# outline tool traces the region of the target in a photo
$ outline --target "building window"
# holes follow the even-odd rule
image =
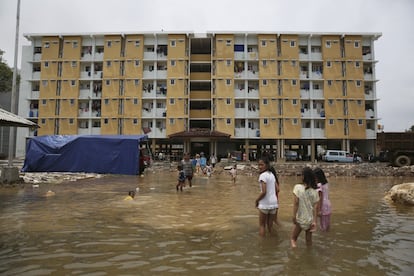
[[[110,41],[107,41],[107,47],[111,47],[112,45],[112,41],[108,40]]]
[[[360,68],[360,62],[358,61],[355,62],[355,67],[358,68]]]
[[[135,86],[138,86],[139,84],[139,79],[135,79],[134,82]]]
[[[328,86],[332,86],[332,80],[328,80],[327,83]]]
[[[47,100],[45,99],[42,100],[42,105],[46,105],[47,104]]]
[[[229,105],[231,104],[231,99],[229,98],[226,99],[226,104]]]
[[[360,45],[359,41],[355,41],[354,44],[354,48],[359,48],[360,46]]]
[[[42,84],[45,88],[48,84],[48,81],[46,80],[42,80]]]
[[[47,61],[44,62],[44,67],[47,68],[49,67],[49,62]]]
[[[73,41],[72,43],[72,47],[75,48],[79,47],[78,46],[78,42],[77,41]]]
[[[298,124],[298,120],[299,119],[296,118],[292,119],[292,123],[293,125],[297,125]]]
[[[136,40],[135,43],[135,47],[140,47],[140,40]]]
[[[41,119],[41,124],[44,125],[46,124],[46,119]]]
[[[360,107],[362,104],[362,100],[357,100],[357,103]]]
[[[107,67],[111,67],[111,61],[107,61],[106,63]]]
[[[140,65],[140,60],[135,60],[134,65],[135,67],[139,67]]]
[[[356,86],[359,87],[361,87],[361,81],[359,80],[356,81]]]
[[[170,104],[173,105],[175,104],[175,99],[174,98],[170,98]]]
[[[232,45],[232,41],[230,40],[226,40],[226,46],[231,46]]]
[[[267,61],[265,60],[262,61],[262,66],[265,67],[266,67],[267,63]]]
[[[176,40],[170,40],[170,46],[172,47],[176,47]]]
[[[295,80],[294,78],[291,83],[292,83],[292,86],[296,86],[297,82],[296,78]]]
[[[359,126],[363,125],[363,120],[361,119],[358,120],[358,124]]]
[[[231,85],[231,79],[226,79],[226,84],[227,86]]]
[[[226,59],[226,64],[227,66],[231,66],[231,61],[229,58],[227,61]]]
[[[331,41],[329,40],[327,40],[325,44],[326,46],[326,48],[331,48]]]
[[[71,86],[76,86],[76,80],[71,80]]]
[[[296,47],[296,41],[295,40],[291,40],[290,43],[290,47]]]
[[[175,60],[171,60],[170,63],[171,66],[176,66],[176,61]]]
[[[133,124],[136,125],[138,124],[138,119],[134,118],[133,120]]]
[[[72,118],[69,119],[69,124],[72,125],[74,124],[74,119]]]
[[[268,103],[268,99],[263,99],[263,105],[267,105]]]
[[[266,47],[267,45],[267,44],[266,40],[261,40],[261,45],[262,47]]]
[[[331,61],[327,61],[326,64],[326,65],[328,68],[332,67]]]
[[[268,84],[268,83],[267,79],[263,79],[262,81],[262,85],[265,86],[269,85]]]
[[[329,119],[329,125],[334,125],[334,120],[333,119]]]
[[[226,124],[229,125],[231,124],[231,119],[229,118],[226,119]]]
[[[108,124],[108,119],[106,117],[104,120],[104,124],[108,125],[106,124]]]
[[[333,104],[333,100],[331,99],[330,100],[329,98],[328,103],[331,107]]]
[[[291,61],[291,66],[294,67],[296,67],[296,61],[294,60]]]
[[[136,105],[138,105],[138,99],[136,98],[133,99],[133,104]]]
[[[108,105],[109,103],[109,99],[105,99],[104,102],[105,105]]]
[[[76,61],[72,61],[71,63],[71,67],[77,67],[77,62]]]
[[[172,125],[176,124],[175,123],[175,119],[174,118],[170,118],[169,120],[169,124]]]
[[[44,47],[45,48],[49,48],[50,47],[50,43],[49,42],[45,42]]]
[[[111,81],[109,80],[105,80],[105,83],[108,87],[111,83]]]
[[[292,102],[293,105],[297,105],[297,99],[293,99]]]
[[[170,85],[175,85],[175,79],[170,79]]]
[[[264,125],[268,125],[268,120],[269,119],[265,118],[263,120]]]

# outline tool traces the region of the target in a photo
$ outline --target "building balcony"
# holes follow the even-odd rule
[[[38,109],[30,109],[29,112],[29,116],[27,117],[32,118],[37,118],[38,116]]]
[[[324,118],[325,116],[325,111],[322,111],[324,110],[318,112],[317,110],[301,109],[301,117],[304,118]]]
[[[301,128],[301,138],[306,139],[325,139],[325,129],[315,128]]]
[[[82,53],[81,61],[92,61],[93,57],[94,56],[90,53],[84,53],[83,55]]]
[[[374,80],[373,75],[372,73],[364,73],[364,80],[366,81],[370,81]]]
[[[318,52],[313,52],[313,54],[312,52],[310,56],[312,61],[313,59],[314,61],[316,60],[320,61],[318,60],[322,60],[322,53]]]
[[[236,125],[234,132],[234,137],[237,138],[251,138],[256,139],[260,138],[260,129],[256,128],[255,129],[251,129],[246,127],[237,127]]]
[[[367,91],[365,91],[365,100],[375,100],[374,92],[371,90]]]
[[[103,61],[104,54],[103,52],[101,53],[95,53],[94,58],[95,61]]]
[[[91,78],[91,74],[93,74],[89,71],[81,71],[80,74],[80,78],[83,79],[89,79]]]
[[[80,89],[79,94],[79,99],[88,99],[90,96],[90,89],[86,88],[87,89]]]
[[[153,127],[149,133],[147,133],[149,139],[150,138],[166,138],[166,128],[158,127]]]
[[[41,72],[39,71],[35,71],[37,72],[33,72],[32,75],[32,79],[35,80],[40,80],[40,78]]]
[[[143,99],[148,98],[154,98],[156,97],[156,93],[155,89],[151,89],[153,90],[144,90],[142,93],[142,97]]]
[[[234,59],[237,60],[245,60],[246,58],[246,56],[244,52],[235,52]]]
[[[366,129],[366,138],[369,139],[375,139],[377,138],[377,134],[375,130],[370,129]]]
[[[371,110],[366,110],[365,112],[367,120],[368,119],[374,119],[375,117],[375,113],[374,111],[370,109]]]
[[[301,89],[300,91],[301,99],[322,99],[324,98],[323,91],[322,89],[316,90],[318,89],[309,90],[305,89]]]
[[[300,53],[299,56],[299,60],[309,60],[310,55],[308,54]]]
[[[370,53],[368,54],[363,54],[363,59],[364,61],[368,61],[372,60],[372,54]]]
[[[144,52],[144,60],[156,60],[157,54],[154,52]]]
[[[41,55],[41,53],[37,53],[33,55],[33,61],[38,62],[42,61],[41,60],[42,53]]]
[[[258,60],[258,53],[256,52],[248,52],[247,56],[248,58],[248,60]]]
[[[314,71],[316,72],[312,72],[311,77],[313,79],[321,79],[319,80],[323,79],[323,75],[322,72]]]
[[[31,91],[31,93],[30,98],[33,99],[39,99],[40,91],[36,91],[38,90],[34,91]]]

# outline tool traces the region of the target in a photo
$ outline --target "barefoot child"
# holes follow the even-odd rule
[[[182,163],[177,166],[178,174],[178,182],[176,186],[176,188],[177,192],[180,189],[181,192],[183,189],[184,183],[185,185],[185,180],[186,178],[184,172]]]
[[[320,168],[315,168],[314,171],[318,188],[319,195],[320,199],[320,201],[318,205],[318,215],[320,219],[320,230],[323,231],[329,231],[330,226],[331,208],[331,203],[329,199],[329,185],[326,177],[322,169]]]
[[[231,168],[230,172],[231,178],[233,183],[237,182],[236,181],[236,178],[237,174],[236,165],[235,165]]]
[[[317,206],[319,199],[315,177],[315,176],[311,168],[305,167],[302,173],[302,184],[295,184],[293,191],[294,196],[293,213],[293,222],[294,226],[292,231],[291,240],[291,244],[292,248],[297,247],[297,239],[302,230],[306,230],[306,243],[309,247],[312,243],[312,233],[316,228]]]

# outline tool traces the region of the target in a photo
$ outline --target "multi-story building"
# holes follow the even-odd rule
[[[25,138],[33,135],[104,134],[147,134],[153,152],[162,152],[180,157],[183,151],[200,152],[225,156],[230,152],[243,153],[252,159],[265,150],[279,158],[283,158],[286,150],[296,150],[301,156],[314,160],[320,148],[341,149],[351,151],[356,148],[363,153],[374,153],[378,118],[376,89],[374,43],[381,35],[380,33],[281,33],[223,32],[199,34],[183,32],[171,33],[152,33],[33,34],[24,35],[32,44],[23,48],[22,68],[19,107],[19,115],[36,122],[41,127],[37,130],[19,129],[16,156],[24,155]]]

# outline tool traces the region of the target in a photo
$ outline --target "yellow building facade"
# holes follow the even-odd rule
[[[153,151],[180,156],[185,150],[194,153],[201,152],[221,156],[241,152],[251,160],[265,152],[271,152],[275,158],[283,158],[286,150],[296,150],[303,159],[316,159],[320,149],[341,149],[352,151],[357,147],[360,152],[373,153],[375,149],[377,118],[374,42],[382,35],[377,33],[261,33],[225,32],[198,34],[190,33],[162,33],[155,33],[31,34],[25,35],[32,45],[23,47],[22,72],[19,106],[19,115],[36,122],[40,127],[37,131],[21,130],[16,155],[24,155],[24,139],[34,135],[126,135],[147,134]]]

